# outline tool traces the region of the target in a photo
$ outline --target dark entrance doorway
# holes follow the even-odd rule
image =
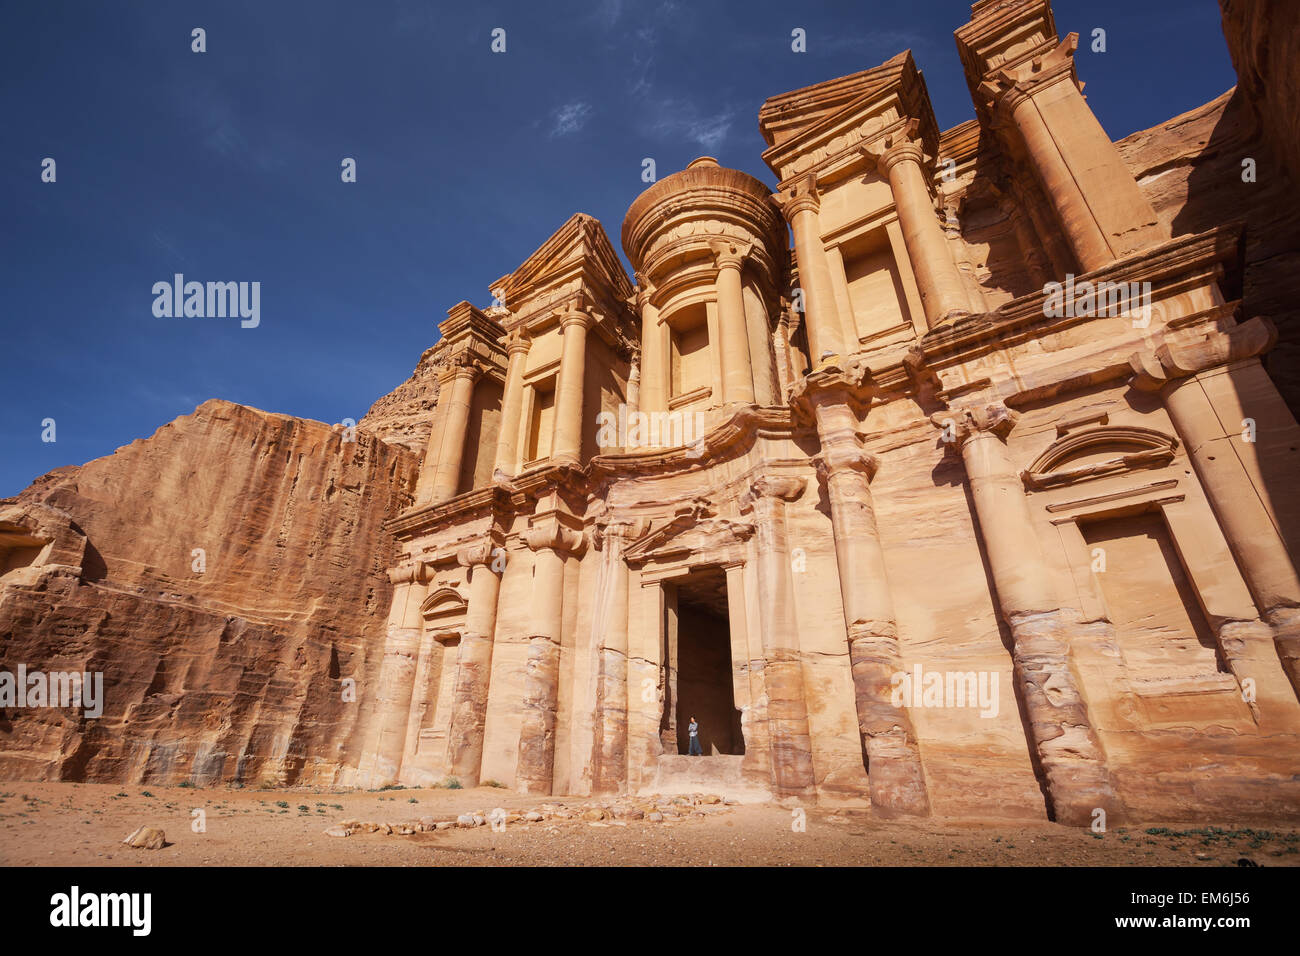
[[[699,724],[701,747],[705,756],[717,754],[742,755],[745,749],[739,714],[734,702],[733,671],[725,573],[719,567],[700,570],[666,587],[665,660],[668,665],[668,698],[665,702],[665,744],[675,743],[677,754],[689,753],[688,726],[693,715]]]

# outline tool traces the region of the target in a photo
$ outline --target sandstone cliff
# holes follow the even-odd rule
[[[107,457],[50,473],[0,509],[0,670],[103,671],[106,701],[99,721],[60,708],[9,709],[0,714],[0,777],[138,782],[330,782],[341,765],[355,761],[353,730],[365,724],[367,694],[381,651],[391,587],[384,572],[395,551],[381,523],[411,501],[417,457],[358,428],[352,442],[344,429],[212,400],[197,409]],[[357,680],[357,702],[344,701],[344,677]]]
[[[419,456],[423,456],[431,429],[439,391],[437,375],[443,364],[443,358],[435,359],[432,345],[422,355],[409,379],[375,402],[358,424],[385,441],[406,447]]]
[[[1274,157],[1289,169],[1292,180],[1300,180],[1300,6],[1292,0],[1220,0],[1223,29],[1242,93],[1249,104],[1253,120]]]
[[[1300,208],[1291,179],[1273,167],[1261,139],[1251,103],[1242,90],[1234,88],[1209,103],[1120,141],[1117,146],[1149,201],[1175,237],[1205,231],[1228,222],[1240,221],[1245,223],[1244,270],[1234,281],[1241,286],[1243,318],[1261,315],[1274,319],[1280,339],[1264,362],[1293,414],[1300,419]],[[1257,158],[1257,179],[1253,182],[1243,181],[1243,160]]]

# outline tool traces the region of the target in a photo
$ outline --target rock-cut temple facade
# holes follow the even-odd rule
[[[1300,512],[1295,501],[1300,429],[1260,360],[1278,338],[1273,322],[1242,310],[1243,224],[1230,221],[1188,232],[1160,215],[1081,94],[1074,34],[1060,38],[1047,0],[983,0],[955,36],[978,118],[941,132],[911,53],[856,74],[769,98],[757,116],[775,187],[705,156],[648,187],[631,205],[620,230],[630,278],[597,220],[577,214],[492,289],[492,308],[452,307],[432,355],[440,390],[413,500],[387,522],[399,548],[377,696],[361,738],[354,782],[364,785],[497,782],[530,794],[653,791],[702,771],[772,798],[857,798],[896,813],[1029,813],[1070,823],[1216,808],[1293,814],[1300,805]],[[699,721],[706,762],[687,763],[687,721]]]
[[[882,813],[1112,824],[1119,819],[1300,820],[1300,427],[1300,124],[1300,21],[1290,0],[1220,1],[1239,86],[1155,127],[1112,142],[1084,98],[1080,76],[1104,63],[1058,33],[1048,0],[979,0],[954,35],[976,118],[941,131],[913,56],[769,98],[758,112],[766,182],[703,156],[630,197],[617,251],[598,221],[576,214],[491,290],[492,307],[454,306],[411,377],[348,429],[213,400],[109,456],[51,472],[0,505],[0,778],[203,785],[319,787],[495,783],[533,794],[713,792],[755,799],[868,802]],[[5,697],[6,680],[29,673],[103,675],[97,707],[27,706]],[[703,757],[688,756],[690,718],[698,724]]]

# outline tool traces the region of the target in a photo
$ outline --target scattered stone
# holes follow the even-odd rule
[[[126,845],[133,847],[153,850],[162,848],[166,845],[165,834],[163,830],[144,826],[140,826],[122,841]]]
[[[325,835],[332,837],[348,837],[352,834],[350,829],[341,825],[335,825],[324,831]]]
[[[660,812],[656,811],[647,815],[646,818],[649,822],[664,822],[664,815]]]

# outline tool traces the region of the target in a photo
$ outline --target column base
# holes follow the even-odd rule
[[[868,764],[867,770],[870,795],[873,808],[888,812],[928,817],[930,808],[923,772],[915,740],[900,727],[891,732],[864,735]]]
[[[872,626],[855,625],[850,642],[850,657],[859,725],[867,755],[867,769],[872,805],[884,810],[917,815],[929,815],[930,807],[919,749],[906,707],[893,704],[893,676],[902,669],[893,625],[877,622]]]
[[[616,793],[626,790],[628,713],[627,702],[627,659],[625,654],[605,647],[600,653],[600,662],[598,711],[594,731],[594,750],[592,764],[592,793]]]
[[[461,638],[458,656],[458,679],[454,688],[451,722],[448,735],[447,762],[450,774],[458,779],[466,787],[477,786],[480,778],[489,679],[491,666],[492,640],[483,636],[465,635]]]
[[[1090,826],[1104,810],[1106,826],[1124,819],[1126,811],[1114,787],[1102,748],[1091,726],[1086,706],[1068,659],[1068,645],[1065,638],[1074,624],[1060,610],[1027,615],[1010,623],[1014,642],[1013,669],[1017,687],[1022,691],[1030,732],[1046,782],[1050,813],[1056,822],[1072,826]]]
[[[1298,699],[1300,699],[1300,608],[1283,607],[1270,610],[1266,616],[1266,620],[1273,632],[1274,643],[1283,669]]]
[[[532,637],[526,669],[525,694],[523,704],[524,716],[520,732],[515,787],[521,793],[549,795],[552,791],[554,759],[556,714],[558,701],[558,668],[560,652],[558,644],[546,637]]]
[[[779,796],[812,796],[815,792],[815,780],[812,759],[812,749],[806,709],[803,698],[802,665],[797,661],[769,661],[765,665],[764,675],[768,702],[767,712],[770,737],[771,771],[774,792]]]

